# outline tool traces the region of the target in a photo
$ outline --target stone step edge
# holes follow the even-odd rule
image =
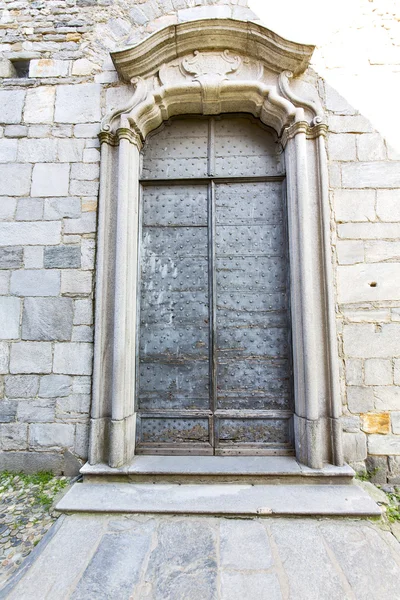
[[[177,484],[88,483],[76,483],[56,505],[58,511],[68,513],[119,513],[195,515],[224,516],[305,516],[324,517],[380,517],[382,512],[379,507],[366,492],[356,485],[281,485],[185,484],[181,485]]]

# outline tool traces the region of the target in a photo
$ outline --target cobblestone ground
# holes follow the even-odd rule
[[[49,529],[59,515],[52,510],[54,498],[68,485],[69,480],[64,477],[56,477],[49,473],[40,473],[36,475],[15,474],[6,472],[0,474],[0,590]]]

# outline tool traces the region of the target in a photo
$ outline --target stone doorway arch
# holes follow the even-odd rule
[[[138,45],[111,54],[119,75],[134,88],[130,102],[105,117],[100,135],[101,147],[101,166],[97,262],[95,352],[89,464],[105,463],[115,468],[129,463],[135,454],[136,408],[135,389],[137,270],[140,150],[148,134],[174,115],[217,115],[225,113],[248,113],[274,130],[279,138],[286,167],[291,291],[295,412],[294,421],[296,458],[310,468],[321,468],[326,462],[341,466],[343,462],[341,439],[339,381],[330,241],[327,164],[324,139],[327,132],[315,90],[309,88],[310,98],[305,99],[291,90],[288,80],[302,74],[307,67],[314,48],[285,40],[262,26],[248,22],[215,19],[174,25],[159,31]]]

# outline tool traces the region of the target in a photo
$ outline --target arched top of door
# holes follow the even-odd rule
[[[135,46],[113,52],[111,56],[121,78],[134,87],[130,101],[120,108],[114,110],[103,118],[100,136],[102,142],[116,145],[123,136],[140,147],[148,134],[175,115],[217,115],[225,113],[246,113],[252,115],[271,128],[281,137],[284,144],[293,126],[307,133],[307,137],[319,135],[324,127],[321,108],[316,90],[306,85],[307,99],[290,90],[289,79],[300,76],[308,67],[314,47],[288,41],[259,24],[229,19],[209,19],[183,23],[162,29]]]

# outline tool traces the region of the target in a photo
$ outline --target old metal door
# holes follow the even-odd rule
[[[150,137],[143,152],[140,257],[141,284],[139,329],[137,453],[153,454],[293,454],[292,415],[293,410],[288,293],[288,255],[283,187],[284,177],[280,170],[276,146],[270,132],[248,117],[191,118],[172,121]]]

